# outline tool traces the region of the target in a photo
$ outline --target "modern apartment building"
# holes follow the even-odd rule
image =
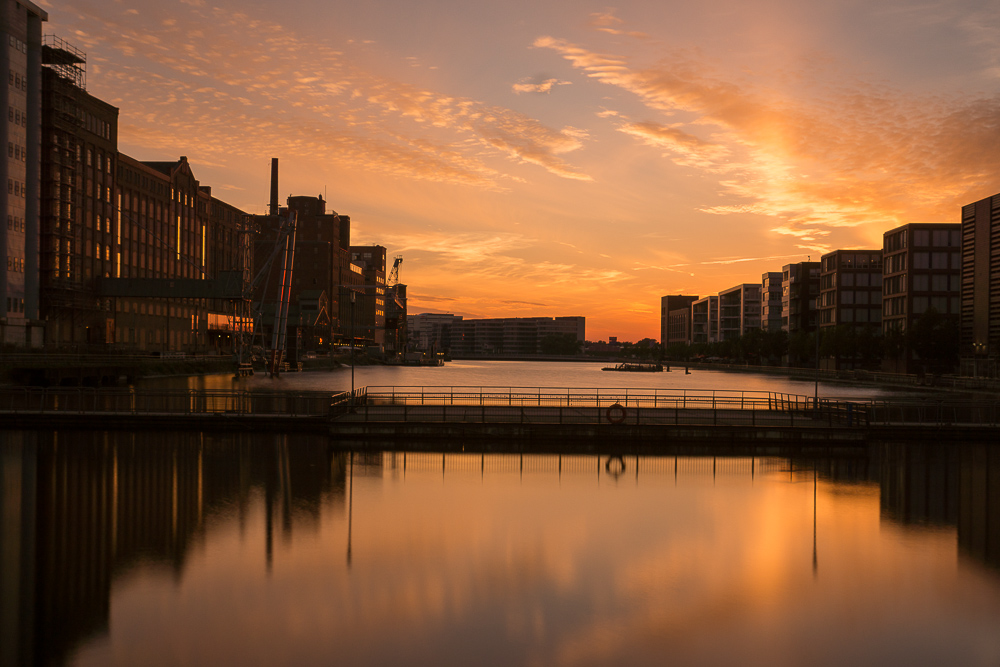
[[[961,255],[962,261],[961,290],[960,341],[963,362],[963,373],[996,375],[1000,350],[1000,193],[962,207],[962,238]]]
[[[815,330],[817,322],[816,302],[819,294],[821,263],[808,261],[785,265],[782,270],[782,329],[790,333],[801,331],[811,332]]]
[[[691,306],[691,344],[706,343],[714,343],[720,341],[719,328],[719,297],[715,295],[710,295],[693,302]]]
[[[883,330],[886,335],[910,330],[917,319],[932,309],[939,314],[959,322],[961,306],[961,225],[957,223],[913,223],[890,230],[884,234],[883,249]],[[916,360],[905,337],[900,337],[902,348],[898,354],[885,359],[883,368],[896,372],[913,372]]]
[[[660,343],[664,346],[671,343],[684,342],[689,342],[687,332],[690,328],[690,305],[699,297],[687,295],[669,295],[661,297],[661,312]],[[674,334],[671,334],[671,312],[676,318],[681,315],[675,311],[682,310],[688,313],[686,327],[678,320],[674,325]],[[678,339],[679,334],[678,326],[685,330],[684,339]]]
[[[722,291],[718,293],[719,316],[719,340],[733,340],[738,338],[748,331],[754,329],[761,329],[761,284],[750,283],[738,285]]]
[[[782,327],[782,300],[783,278],[782,272],[767,272],[762,274],[761,289],[761,328],[768,331],[780,331]]]
[[[882,313],[882,249],[847,249],[834,251],[821,256],[820,294],[818,302],[820,327],[849,326],[853,328],[870,327],[881,329]]]
[[[46,12],[27,0],[0,0],[0,31],[3,41],[0,51],[0,66],[8,71],[8,86],[2,87],[3,105],[8,107],[8,121],[4,126],[4,141],[8,146],[8,157],[0,162],[2,173],[0,181],[7,180],[7,190],[0,188],[0,204],[6,214],[7,225],[0,235],[0,255],[6,255],[6,270],[0,274],[0,300],[6,309],[0,318],[0,344],[21,347],[40,347],[43,342],[43,331],[39,311],[39,232],[41,113],[41,88],[42,23],[48,19]]]

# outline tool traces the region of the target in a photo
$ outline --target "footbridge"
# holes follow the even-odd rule
[[[479,387],[368,387],[352,392],[180,391],[107,388],[0,388],[0,417],[6,428],[130,430],[158,429],[234,430],[329,434],[333,447],[465,451],[469,448],[499,451],[660,451],[665,444],[730,444],[735,447],[801,446],[863,446],[872,440],[939,441],[994,441],[1000,433],[1000,400],[910,399],[821,399],[800,395],[760,391]]]

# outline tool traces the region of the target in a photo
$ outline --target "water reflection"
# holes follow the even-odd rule
[[[0,658],[3,664],[327,664],[335,658],[349,664],[660,664],[667,653],[679,661],[785,664],[911,659],[992,664],[1000,659],[1000,641],[993,632],[1000,617],[1000,454],[988,445],[873,446],[869,455],[815,458],[568,456],[336,452],[322,438],[256,435],[68,433],[3,433],[0,448]]]

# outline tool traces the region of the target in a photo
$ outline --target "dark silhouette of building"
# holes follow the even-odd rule
[[[685,343],[690,342],[690,307],[693,302],[698,300],[698,296],[682,295],[666,295],[661,298],[661,305],[660,342],[664,347],[671,343]]]
[[[893,372],[908,373],[917,369],[917,361],[906,333],[912,329],[916,320],[932,309],[937,313],[957,324],[960,317],[961,271],[961,225],[956,223],[915,223],[901,226],[885,232],[883,244],[883,331],[886,336],[897,338],[900,345],[899,353],[885,357],[882,368]]]
[[[962,207],[962,248],[960,342],[964,373],[996,377],[1000,352],[1000,193]]]

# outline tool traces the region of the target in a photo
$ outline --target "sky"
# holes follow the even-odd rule
[[[281,195],[324,195],[332,209],[352,218],[352,244],[384,244],[390,257],[402,254],[400,280],[408,285],[409,313],[451,313],[465,317],[586,316],[588,340],[659,338],[659,297],[668,294],[712,294],[741,283],[760,282],[761,274],[841,248],[880,248],[884,231],[911,222],[960,222],[960,206],[1000,192],[1000,7],[994,0],[892,1],[802,0],[633,0],[612,5],[584,0],[512,0],[504,2],[365,0],[37,0],[51,15],[46,29],[87,52],[88,92],[119,107],[119,149],[143,161],[188,158],[196,177],[218,197],[253,214],[267,211],[270,158],[279,157]]]

